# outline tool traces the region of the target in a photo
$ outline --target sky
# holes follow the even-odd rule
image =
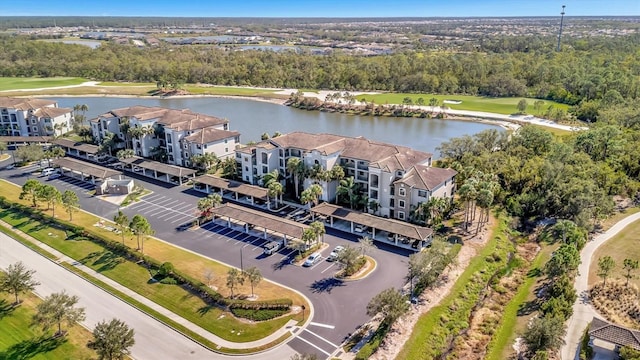
[[[84,0],[0,0],[1,15],[8,16],[155,16],[178,17],[458,17],[555,16],[559,15],[562,5],[566,5],[566,16],[640,16],[640,0],[311,0],[241,0],[237,1],[215,0],[102,0],[98,1]]]

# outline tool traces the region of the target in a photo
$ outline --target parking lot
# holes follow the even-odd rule
[[[300,291],[313,303],[314,313],[309,326],[298,331],[288,345],[302,353],[314,353],[321,359],[329,357],[347,337],[370,318],[366,315],[366,305],[372,297],[386,288],[403,286],[406,269],[407,252],[380,244],[370,254],[377,262],[377,269],[364,280],[348,282],[336,279],[334,275],[339,269],[337,263],[325,260],[336,245],[358,246],[357,235],[345,233],[328,228],[323,240],[329,245],[321,251],[321,259],[310,267],[297,266],[290,261],[296,254],[293,249],[283,248],[269,256],[264,255],[262,246],[267,242],[256,229],[247,233],[238,228],[229,228],[226,223],[208,223],[195,230],[189,230],[185,224],[190,225],[195,218],[197,201],[206,194],[196,192],[187,187],[165,185],[136,177],[135,182],[153,192],[121,210],[131,217],[138,213],[148,218],[158,238],[189,250],[239,268],[258,267],[265,278]],[[62,177],[47,181],[46,177],[38,177],[30,173],[40,168],[36,165],[32,167],[0,171],[0,176],[20,186],[29,178],[35,178],[45,183],[50,183],[62,191],[69,189],[77,192],[80,198],[81,208],[110,220],[120,207],[90,195],[93,185],[76,179]],[[287,208],[285,214],[277,213],[283,217],[296,212],[294,208]],[[222,278],[226,274],[215,274]]]

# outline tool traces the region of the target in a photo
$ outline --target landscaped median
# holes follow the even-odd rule
[[[156,239],[150,238],[144,243],[145,257],[132,249],[136,242],[126,235],[124,243],[133,247],[123,246],[121,236],[103,227],[94,227],[101,219],[84,212],[73,213],[73,225],[59,218],[51,219],[48,211],[34,211],[18,198],[19,188],[3,180],[0,195],[8,199],[0,215],[0,219],[88,267],[145,297],[191,322],[225,340],[237,343],[251,342],[264,338],[280,329],[291,320],[300,322],[303,314],[281,310],[288,307],[311,306],[301,294],[267,281],[260,282],[254,290],[259,300],[251,302],[228,298],[226,283],[227,272],[230,268],[224,265]],[[170,262],[176,267],[172,277],[179,284],[162,283],[151,278],[163,262]],[[214,345],[214,350],[238,353],[263,350],[264,346],[254,349],[224,349]],[[230,311],[234,308],[235,315],[246,316],[254,319],[267,318],[274,314],[281,316],[265,321],[254,321],[238,318]],[[250,285],[246,284],[233,290],[235,294],[251,295]],[[286,336],[282,336],[270,345],[286,340]],[[12,202],[24,206],[11,206]],[[258,306],[257,311],[249,311]],[[58,209],[57,214],[63,213]]]

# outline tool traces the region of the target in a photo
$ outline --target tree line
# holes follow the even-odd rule
[[[283,88],[307,88],[341,90],[369,90],[497,96],[528,96],[553,100],[573,105],[603,99],[614,101],[640,97],[640,60],[635,56],[640,42],[638,36],[619,37],[603,43],[601,39],[581,39],[582,46],[567,46],[564,52],[555,52],[545,47],[536,50],[500,52],[486,48],[482,51],[458,52],[405,50],[394,54],[368,57],[350,56],[337,51],[330,55],[322,56],[302,53],[251,51],[236,52],[210,47],[178,47],[165,44],[159,47],[141,49],[109,43],[92,50],[85,46],[35,41],[19,36],[0,36],[0,76],[77,76],[106,81],[127,81],[156,82],[162,79],[177,79],[186,83],[206,83],[222,85],[262,86]]]

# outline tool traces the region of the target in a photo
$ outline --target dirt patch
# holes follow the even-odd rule
[[[403,346],[410,336],[420,316],[439,304],[442,299],[448,295],[451,289],[459,277],[464,271],[472,259],[482,248],[487,242],[496,223],[495,217],[491,216],[489,221],[479,233],[478,235],[473,234],[466,234],[461,231],[457,234],[462,240],[464,245],[458,254],[456,266],[447,268],[442,274],[440,283],[435,288],[426,290],[419,298],[418,303],[413,307],[407,315],[396,321],[385,340],[378,350],[370,359],[384,360],[396,358]]]

